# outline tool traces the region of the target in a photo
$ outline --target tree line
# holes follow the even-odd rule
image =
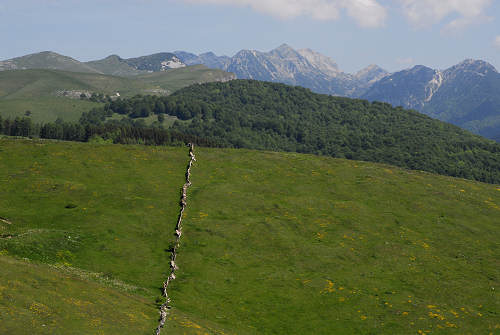
[[[386,163],[402,167],[493,183],[500,183],[500,145],[452,125],[431,118],[415,111],[408,110],[385,103],[315,94],[308,89],[281,84],[247,80],[237,80],[224,83],[199,84],[182,89],[167,97],[151,96],[138,96],[128,99],[118,99],[83,115],[81,121],[96,124],[103,124],[108,116],[119,114],[126,117],[123,122],[135,122],[153,114],[174,116],[178,119],[170,129],[183,133],[216,141],[219,146],[319,154],[336,157]]]
[[[64,122],[60,120],[53,122],[41,124],[35,123],[28,117],[18,117],[14,119],[3,119],[0,115],[0,134],[9,136],[13,136],[83,142],[96,141],[102,141],[119,144],[169,145],[179,145],[189,143],[210,147],[219,146],[215,141],[203,139],[193,135],[183,134],[175,131],[158,128],[146,127],[140,127],[132,125],[111,123],[97,125],[88,123],[84,124],[78,123]]]

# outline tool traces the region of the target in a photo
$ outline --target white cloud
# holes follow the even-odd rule
[[[362,27],[378,27],[383,25],[387,14],[386,9],[375,0],[183,0],[192,3],[205,3],[243,6],[247,6],[257,11],[282,18],[286,19],[301,16],[308,16],[314,19],[321,20],[335,20],[339,18],[343,10]]]
[[[494,38],[493,43],[493,45],[498,48],[500,48],[500,35],[498,35]]]
[[[378,27],[384,25],[388,12],[388,8],[399,7],[412,25],[419,27],[427,27],[439,23],[445,22],[444,31],[457,31],[470,25],[484,22],[490,20],[487,10],[494,0],[179,0],[185,2],[207,4],[217,4],[248,7],[259,12],[285,19],[301,16],[307,16],[317,20],[338,20],[344,11],[349,17],[355,20],[358,25],[364,27]]]
[[[446,24],[444,30],[449,31],[456,31],[475,23],[479,23],[490,19],[485,12],[488,7],[492,4],[492,0],[395,0],[401,3],[403,11],[411,23],[419,27],[423,27],[444,21],[449,20]]]

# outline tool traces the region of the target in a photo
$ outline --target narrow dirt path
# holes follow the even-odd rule
[[[182,234],[182,220],[184,211],[187,205],[187,191],[191,184],[190,179],[192,166],[196,160],[194,153],[194,144],[189,144],[189,151],[190,159],[186,173],[186,183],[183,185],[182,190],[180,204],[181,207],[176,227],[175,229],[176,241],[172,249],[170,259],[170,274],[163,285],[163,295],[165,298],[165,303],[162,304],[160,308],[160,320],[157,328],[155,334],[159,335],[166,322],[168,313],[171,308],[170,304],[171,300],[168,295],[168,287],[171,282],[176,279],[175,272],[178,268],[175,262],[176,262],[177,252],[180,245],[180,241]]]

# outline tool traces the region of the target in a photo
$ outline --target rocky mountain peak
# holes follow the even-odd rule
[[[314,51],[310,49],[301,49],[296,51],[310,62],[309,63],[320,70],[322,72],[327,75],[334,77],[338,76],[342,72],[339,68],[337,64],[333,59],[318,52]]]
[[[356,79],[362,81],[362,82],[373,83],[379,80],[388,75],[389,75],[389,72],[388,72],[377,65],[373,64],[372,64],[357,72],[354,76]]]
[[[282,52],[295,51],[291,46],[285,43],[283,43],[278,47],[273,50],[274,51]]]
[[[421,65],[415,65],[415,66],[407,70],[400,71],[403,72],[407,72],[412,74],[425,73],[434,72],[434,70],[428,67]]]
[[[109,55],[109,56],[105,58],[105,60],[114,61],[121,61],[122,59],[119,55],[113,54],[114,55]]]
[[[449,75],[453,75],[459,72],[469,72],[474,73],[478,75],[485,75],[491,72],[498,73],[495,67],[489,63],[481,60],[467,59],[456,65],[451,67],[445,71]]]
[[[300,59],[301,55],[294,49],[288,45],[286,44],[282,44],[282,45],[275,49],[270,51],[269,54],[270,55],[283,58],[292,59]]]
[[[218,56],[214,53],[210,51],[211,52],[208,52],[200,54],[200,57],[212,57],[214,58]]]

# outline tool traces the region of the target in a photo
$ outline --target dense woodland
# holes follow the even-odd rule
[[[231,82],[195,85],[181,90],[168,97],[138,96],[124,100],[120,99],[106,103],[104,107],[84,113],[78,125],[60,123],[40,126],[40,137],[53,138],[54,126],[69,129],[63,139],[73,140],[75,133],[77,140],[87,140],[96,135],[112,139],[116,143],[140,142],[158,145],[158,140],[152,140],[157,134],[176,139],[167,141],[195,140],[202,145],[308,153],[360,160],[388,163],[402,167],[500,184],[500,145],[452,125],[436,120],[414,111],[410,111],[384,103],[314,94],[308,89],[280,84],[246,80],[236,80]],[[160,122],[166,113],[179,119],[167,130],[162,129],[159,122],[153,127],[146,128],[140,119],[156,113]],[[127,117],[120,121],[106,121],[111,115],[120,114]],[[147,140],[139,139],[147,133]]]

